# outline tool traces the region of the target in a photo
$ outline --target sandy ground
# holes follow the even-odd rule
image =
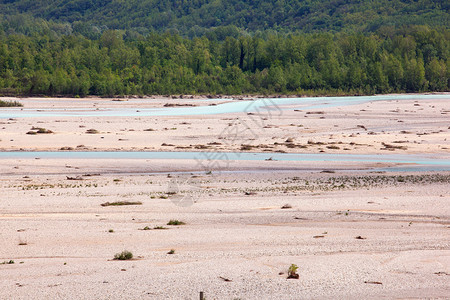
[[[229,151],[241,150],[258,152],[331,153],[385,153],[390,150],[399,153],[423,153],[450,152],[450,94],[449,98],[429,100],[418,100],[386,101],[317,110],[299,110],[282,107],[282,112],[272,111],[272,116],[264,112],[249,115],[244,113],[192,116],[126,117],[51,117],[7,119],[0,119],[0,151],[54,151],[62,149],[97,151],[192,151],[200,150]],[[160,108],[167,104],[173,104],[207,106],[232,101],[228,98],[215,101],[199,101],[179,99],[131,99],[127,101],[115,101],[108,99],[91,98],[87,99],[45,99],[27,98],[17,100],[23,103],[25,109],[38,109],[43,112],[50,112],[54,110],[77,109],[80,113],[87,109],[112,109],[120,107],[140,109],[147,108]],[[26,135],[33,127],[51,130],[52,134]],[[86,133],[90,129],[98,130],[97,134]]]
[[[0,159],[0,264],[0,299],[199,299],[199,292],[204,291],[206,299],[446,299],[450,293],[450,172],[379,173],[355,171],[374,166],[348,163],[299,163],[275,161],[258,162],[242,161],[232,166],[229,172],[204,173],[192,160],[33,159]],[[56,118],[0,120],[0,148],[4,151],[19,150],[58,150],[63,147],[90,150],[162,150],[166,151],[195,150],[195,144],[219,150],[238,150],[244,145],[253,145],[249,151],[316,153],[449,153],[448,100],[418,101],[412,100],[399,103],[381,102],[348,107],[323,109],[321,115],[288,110],[279,118],[271,118],[267,128],[258,128],[257,139],[229,144],[217,138],[236,116],[241,121],[252,116],[234,114],[209,116],[128,118]],[[94,105],[132,105],[108,99],[24,99],[25,107],[48,108],[52,106],[85,108]],[[114,254],[129,249],[135,258],[128,261],[113,260]],[[153,99],[151,104],[144,100],[140,107],[162,107],[169,99]],[[34,126],[53,130],[53,134],[25,135]],[[290,264],[298,265],[299,279],[286,279]],[[135,205],[101,206],[117,201],[141,202]],[[166,224],[173,219],[184,221],[186,225],[172,226]],[[382,143],[406,147],[389,151]],[[100,134],[85,134],[88,128],[98,129]],[[336,173],[322,173],[331,168]],[[159,225],[168,229],[154,229]]]

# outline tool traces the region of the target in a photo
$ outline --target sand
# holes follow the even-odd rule
[[[97,151],[194,151],[198,150],[223,151],[281,152],[296,153],[361,153],[366,154],[385,153],[392,150],[396,153],[427,153],[450,152],[449,105],[449,98],[426,100],[383,101],[356,105],[315,110],[298,110],[280,107],[284,111],[272,111],[270,115],[264,111],[259,114],[238,113],[190,116],[124,117],[50,117],[7,119],[0,120],[0,151],[56,151],[62,149]],[[140,109],[149,108],[161,108],[168,103],[173,104],[208,106],[232,101],[228,99],[220,99],[216,101],[199,101],[176,99],[131,99],[127,101],[115,101],[108,99],[91,98],[87,99],[44,99],[26,98],[17,100],[24,104],[24,109],[32,109],[50,113],[54,110],[75,109],[81,113],[87,109],[107,110],[120,107]],[[53,134],[26,135],[33,127],[51,130]],[[98,134],[85,133],[90,129],[98,130]]]
[[[370,172],[374,164],[265,161],[241,161],[232,163],[227,170],[208,173],[191,160],[31,159],[0,159],[0,264],[0,299],[198,299],[201,290],[207,299],[420,299],[427,298],[446,299],[450,293],[450,172]],[[286,110],[281,117],[268,119],[267,128],[254,127],[258,138],[227,143],[217,138],[233,119],[246,120],[253,115],[231,114],[223,115],[133,118],[121,117],[79,117],[0,120],[0,150],[59,151],[63,146],[86,151],[208,151],[212,150],[235,151],[248,144],[252,152],[335,153],[406,154],[419,152],[446,158],[449,151],[448,100],[390,101],[336,108],[325,108],[318,114]],[[26,108],[47,109],[52,107],[85,109],[94,105],[103,108],[124,105],[139,109],[161,106],[176,99],[152,99],[148,101],[113,101],[109,99],[28,99],[20,99]],[[127,261],[113,260],[115,254],[124,250],[132,251],[134,259]],[[54,134],[26,135],[33,126],[51,129]],[[298,265],[299,279],[286,279],[290,264]],[[117,201],[142,202],[136,205],[102,206]],[[187,224],[177,226],[167,225],[168,221],[177,219]],[[383,144],[406,146],[401,149],[387,150]],[[85,134],[89,128],[96,128],[100,134]],[[195,145],[209,145],[210,149],[196,149]],[[152,229],[158,225],[168,229]]]

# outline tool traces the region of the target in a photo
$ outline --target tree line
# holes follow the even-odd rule
[[[440,91],[449,91],[449,31],[444,29],[438,30],[425,26],[410,26],[402,29],[389,28],[368,34],[324,33],[313,34],[299,33],[282,34],[271,31],[262,33],[223,35],[218,38],[219,31],[190,39],[171,32],[139,35],[123,30],[105,30],[96,37],[87,37],[81,34],[48,35],[43,33],[29,35],[0,33],[0,94],[41,95],[104,96],[170,94],[351,94]]]

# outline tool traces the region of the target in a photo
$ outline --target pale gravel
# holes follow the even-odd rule
[[[117,176],[105,175],[84,179],[76,184],[96,183],[105,187],[51,188],[24,191],[20,188],[28,179],[33,183],[72,184],[60,176],[50,175],[22,178],[15,176],[1,176],[3,194],[0,209],[1,241],[0,260],[14,259],[14,265],[1,265],[0,284],[3,292],[0,299],[175,299],[197,299],[199,291],[204,291],[208,299],[295,299],[302,298],[339,299],[420,298],[431,297],[444,299],[448,295],[450,251],[448,228],[450,211],[448,205],[450,191],[447,184],[406,185],[354,190],[285,193],[267,192],[247,197],[240,191],[272,181],[276,185],[293,177],[306,174],[290,173],[286,174],[231,174],[209,177],[207,186],[229,186],[231,180],[238,192],[224,195],[215,190],[199,198],[195,205],[185,208],[176,206],[168,199],[150,199],[149,194],[164,191],[168,180],[167,175],[123,175],[119,184],[113,181]],[[167,230],[138,230],[146,226],[164,225],[170,219],[184,220],[188,225],[171,227]],[[100,207],[104,201],[131,200],[143,201],[141,206]],[[132,251],[137,259],[130,261],[112,261],[114,254],[125,249]],[[300,280],[287,280],[285,274],[291,262],[299,266]],[[286,203],[292,204],[293,209],[280,209]],[[323,175],[315,173],[306,178],[337,175]],[[172,248],[177,252],[173,255],[165,254]],[[383,285],[363,283],[376,280]],[[361,241],[354,238],[360,235],[367,239]],[[228,278],[233,282],[225,282],[220,277]],[[24,240],[28,245],[17,245]],[[322,234],[325,238],[312,238]],[[107,233],[110,228],[116,232]]]
[[[200,290],[209,299],[447,299],[450,294],[450,205],[450,187],[449,183],[400,184],[341,190],[283,190],[296,184],[295,176],[310,181],[337,176],[406,175],[402,173],[370,174],[370,169],[394,165],[383,164],[252,161],[236,162],[230,165],[231,172],[206,175],[194,162],[186,160],[142,160],[0,159],[0,262],[13,259],[15,264],[0,265],[0,299],[198,299]],[[404,140],[408,150],[397,150],[393,153],[424,153],[448,155],[450,136],[447,114],[448,100],[419,101],[420,107],[412,101],[380,102],[341,108],[327,108],[324,115],[307,115],[303,112],[286,111],[283,117],[270,120],[271,128],[257,128],[259,136],[254,145],[280,143],[292,136],[298,144],[307,144],[308,140],[327,142],[343,142],[338,151],[319,146],[292,149],[280,146],[271,149],[302,153],[316,153],[322,148],[328,153],[386,153],[380,143]],[[4,151],[17,150],[57,150],[62,147],[84,144],[88,150],[176,150],[160,146],[164,142],[182,146],[218,142],[217,137],[233,118],[246,116],[233,115],[142,118],[89,118],[0,120],[0,149]],[[87,99],[20,99],[29,108],[47,108],[129,107],[160,107],[170,99],[132,100],[123,102],[91,98]],[[158,198],[168,191],[168,173],[181,180],[189,178],[194,171],[198,178],[181,187],[188,191],[204,191],[192,206],[181,207],[174,204],[175,200]],[[114,201],[142,201],[142,206],[101,207],[101,203]],[[132,251],[137,259],[130,261],[113,261],[114,254],[126,249]],[[33,125],[53,130],[56,134],[33,136],[25,134]],[[300,280],[286,280],[287,269],[293,262],[299,266]],[[90,173],[101,176],[84,177],[82,181],[67,180],[65,176],[77,176]],[[187,225],[174,227],[165,225],[171,219],[183,220]],[[236,151],[241,143],[230,146],[216,146],[215,150]],[[88,135],[83,132],[91,127],[100,130],[101,135]],[[139,229],[161,225],[171,229],[143,231]],[[321,174],[323,169],[335,169],[336,174]],[[159,131],[145,133],[141,130],[153,127]],[[254,189],[258,189],[257,195],[244,195]],[[280,209],[285,204],[290,204],[293,209]],[[360,129],[356,125],[365,125],[369,130]],[[400,130],[411,130],[409,134],[401,134]],[[360,144],[344,149],[352,142]],[[175,255],[166,253],[175,248]],[[226,283],[220,277],[232,280]],[[178,130],[162,130],[173,127]]]

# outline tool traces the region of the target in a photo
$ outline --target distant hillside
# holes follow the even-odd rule
[[[448,91],[450,86],[450,58],[449,0],[334,0],[330,1],[308,0],[249,1],[195,0],[0,0],[0,95],[69,95],[74,96],[97,95],[103,96],[165,94],[263,94],[330,95],[408,92]]]
[[[331,1],[311,0],[280,0],[276,1],[254,0],[247,1],[231,0],[117,0],[2,0],[0,4],[0,13],[7,19],[20,14],[26,14],[33,17],[63,23],[73,23],[79,21],[101,28],[118,29],[133,29],[140,32],[175,30],[185,35],[201,35],[212,27],[235,26],[242,30],[254,31],[263,30],[314,32],[319,31],[359,31],[373,32],[381,26],[419,25],[442,26],[448,29],[450,2],[445,0],[338,0]]]

